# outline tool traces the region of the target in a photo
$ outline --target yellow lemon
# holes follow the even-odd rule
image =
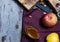
[[[46,39],[47,41],[48,42],[59,42],[59,37],[58,33],[52,33],[48,35]]]

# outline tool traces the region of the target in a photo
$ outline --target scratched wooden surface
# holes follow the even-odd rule
[[[20,7],[22,6],[20,6],[13,0],[0,0],[0,42],[20,42],[21,34],[22,25],[22,21],[23,9]]]

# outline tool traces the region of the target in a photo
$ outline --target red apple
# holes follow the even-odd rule
[[[51,12],[46,14],[42,17],[42,22],[44,26],[48,27],[52,27],[52,26],[56,25],[57,22],[57,18],[56,14],[55,14]]]

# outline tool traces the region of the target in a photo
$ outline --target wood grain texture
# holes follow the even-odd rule
[[[29,10],[40,0],[17,0],[28,10]]]
[[[20,42],[21,36],[22,23],[22,19],[23,11],[22,7],[17,4],[14,0],[0,0],[0,42]]]

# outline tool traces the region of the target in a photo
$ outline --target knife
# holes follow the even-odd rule
[[[49,12],[53,12],[53,10],[48,6],[44,3],[42,6],[39,1],[38,3],[37,1],[36,7],[40,8],[42,10],[47,13]],[[60,10],[57,14],[58,20],[60,20]]]
[[[51,8],[48,7],[50,6],[45,5],[47,4],[41,5],[40,2],[37,2],[36,7],[37,7],[44,11],[45,12],[52,12]]]

